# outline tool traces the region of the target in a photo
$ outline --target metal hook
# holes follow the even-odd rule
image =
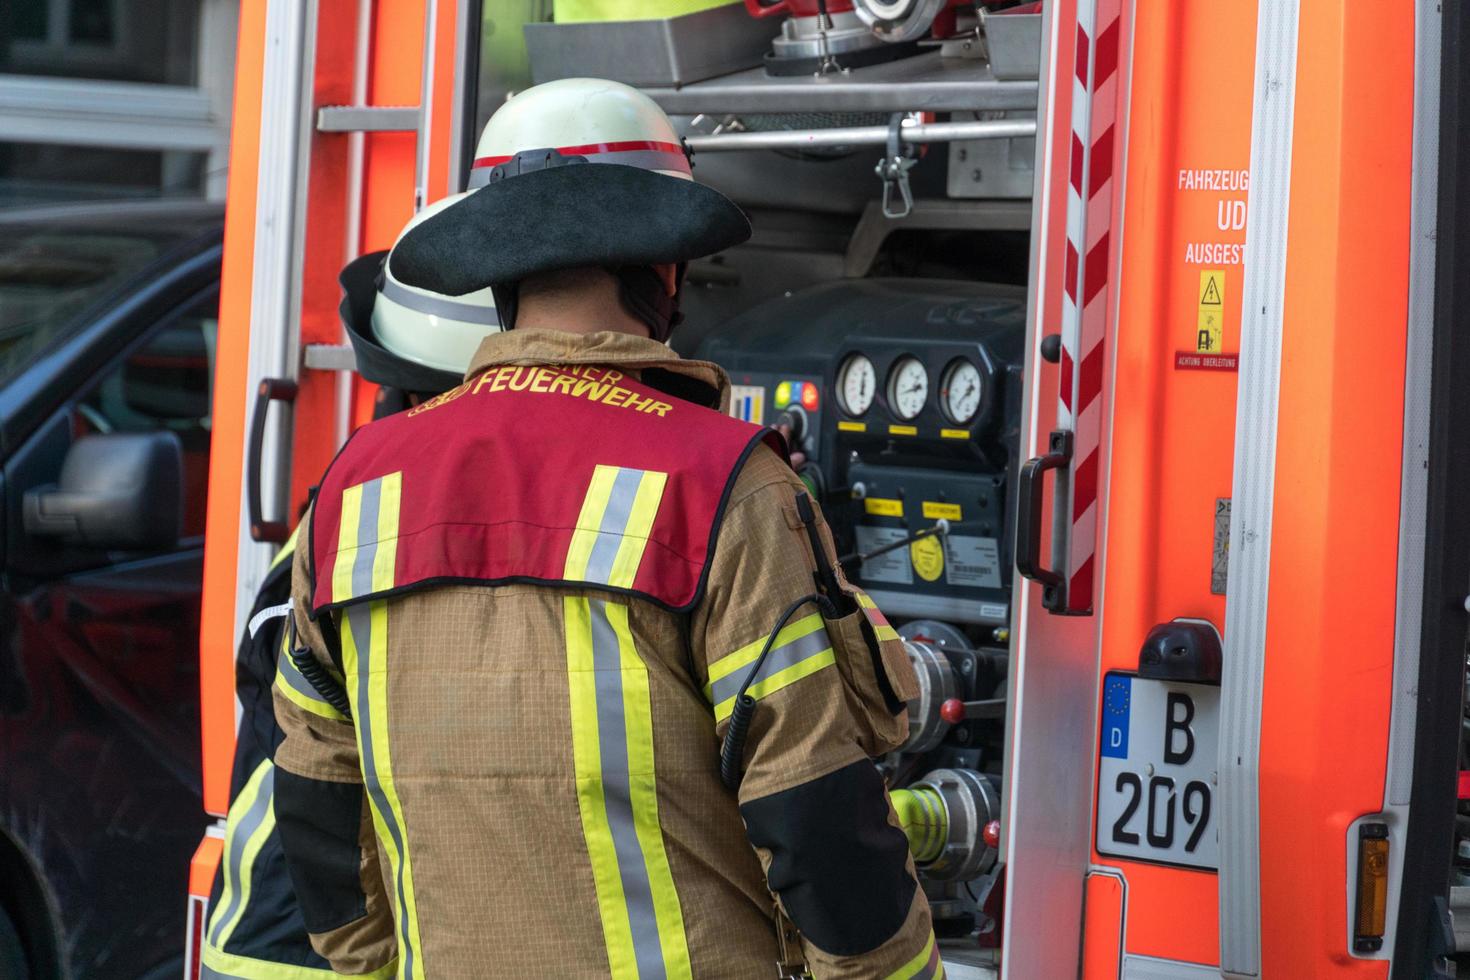
[[[902,141],[902,125],[906,114],[895,112],[890,122],[885,155],[877,164],[875,172],[883,184],[882,207],[884,216],[892,220],[902,219],[911,213],[913,206],[913,198],[907,172],[916,164],[916,158],[910,154],[910,147]],[[895,210],[892,205],[893,191],[896,185],[902,200],[902,210]]]

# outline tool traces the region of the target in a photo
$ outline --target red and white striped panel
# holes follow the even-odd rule
[[[1057,427],[1074,431],[1068,522],[1066,612],[1085,612],[1091,610],[1094,590],[1101,409],[1105,328],[1109,307],[1115,144],[1119,78],[1120,0],[1078,0],[1072,106],[1059,399]]]

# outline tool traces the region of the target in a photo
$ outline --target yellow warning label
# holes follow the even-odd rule
[[[1197,322],[1196,351],[1200,353],[1219,353],[1223,345],[1223,302],[1225,290],[1225,270],[1201,270]]]
[[[864,508],[866,513],[878,516],[903,517],[903,505],[902,500],[882,498],[869,497],[864,499]]]
[[[917,426],[890,424],[887,429],[891,435],[916,436],[918,432]]]
[[[839,420],[837,424],[839,431],[862,432],[866,432],[866,424],[862,422]]]
[[[936,581],[943,575],[945,561],[944,550],[937,537],[931,536],[914,541],[910,546],[911,562],[915,571],[923,580],[931,582]]]
[[[950,439],[969,439],[969,430],[962,429],[942,428],[940,431],[941,438]]]
[[[958,504],[929,501],[924,501],[922,505],[922,514],[925,519],[935,520],[942,519],[953,521],[962,521],[962,508]]]
[[[1209,306],[1223,306],[1223,300],[1224,278],[1225,274],[1223,270],[1203,270],[1200,275],[1200,296],[1199,303],[1200,307]]]

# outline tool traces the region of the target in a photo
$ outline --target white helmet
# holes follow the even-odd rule
[[[396,280],[456,296],[493,286],[503,289],[501,314],[514,325],[514,284],[540,273],[592,265],[610,270],[644,270],[661,264],[682,264],[741,243],[750,236],[750,223],[733,201],[694,180],[684,146],[668,117],[647,95],[619,82],[575,77],[537,85],[511,98],[493,115],[479,140],[469,196],[405,234],[388,261]],[[657,337],[660,323],[676,319],[676,303],[658,302],[662,289],[651,273],[632,291],[649,299],[647,315]]]
[[[691,163],[681,138],[667,116],[649,96],[622,83],[590,78],[569,78],[538,85],[513,97],[491,117],[480,136],[468,184],[471,190],[490,183],[492,170],[526,151],[553,149],[564,156],[582,157],[586,162],[620,164],[692,181]]]
[[[379,344],[393,355],[423,366],[462,375],[484,336],[501,330],[494,299],[488,287],[459,296],[450,296],[400,282],[393,274],[390,263],[385,262],[382,279],[371,315],[372,331]],[[472,191],[448,196],[424,208],[407,223],[399,235],[399,241],[412,229],[429,218],[468,197]]]

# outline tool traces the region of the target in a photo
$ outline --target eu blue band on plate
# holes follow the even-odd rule
[[[1132,676],[1111,674],[1106,677],[1104,690],[1102,730],[1100,752],[1103,757],[1128,758],[1129,726]]]

